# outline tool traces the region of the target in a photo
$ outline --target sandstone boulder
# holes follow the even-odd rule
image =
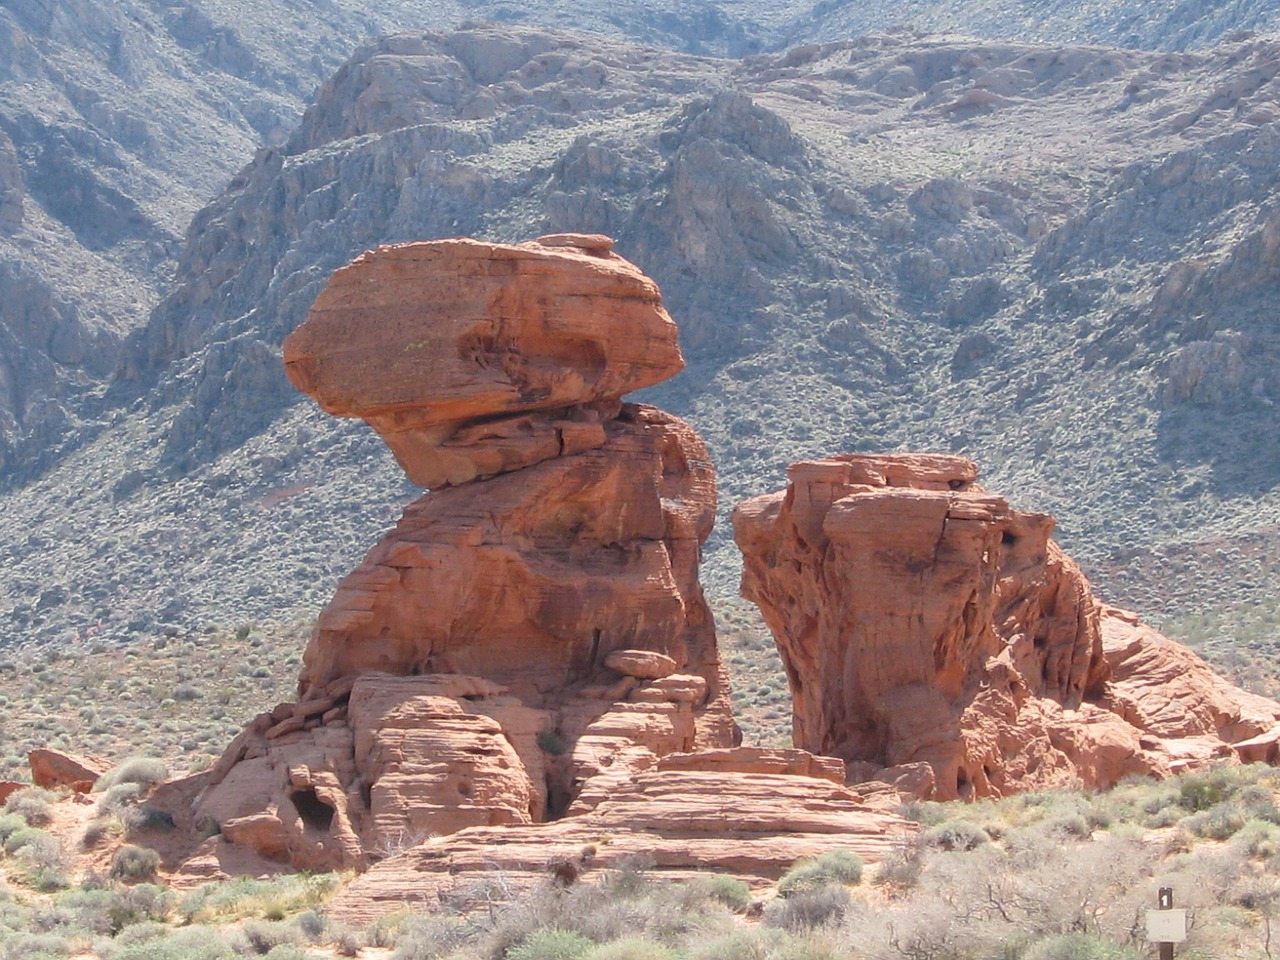
[[[559,234],[516,246],[457,239],[378,247],[335,273],[306,319],[284,342],[285,368],[291,380],[334,416],[363,417],[382,435],[414,483],[434,488],[525,467],[546,459],[596,448],[605,442],[601,427],[627,392],[665,380],[683,368],[674,324],[662,306],[658,287],[634,266],[611,251],[612,240],[595,235]]]
[[[109,764],[97,758],[70,755],[48,748],[39,748],[29,752],[28,759],[34,785],[48,789],[69,788],[78,793],[88,793],[97,780],[111,768]]]
[[[976,484],[976,465],[953,455],[839,456],[792,466],[786,491],[746,501],[734,513],[734,535],[744,554],[743,594],[758,604],[777,641],[792,686],[796,746],[844,759],[863,775],[896,778],[905,766],[929,763],[934,783],[913,775],[911,791],[940,799],[996,795],[1069,783],[1108,787],[1126,774],[1163,774],[1233,753],[1231,744],[1259,737],[1276,726],[1280,706],[1236,689],[1217,677],[1195,654],[1095,599],[1080,569],[1050,540],[1052,517],[1015,510]]]

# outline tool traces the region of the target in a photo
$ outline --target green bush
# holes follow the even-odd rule
[[[949,820],[923,832],[921,840],[924,844],[950,851],[970,851],[991,841],[991,837],[983,828],[965,820]]]
[[[744,882],[732,876],[721,874],[715,874],[709,876],[694,878],[688,885],[694,894],[704,896],[721,904],[733,911],[740,913],[748,909],[751,902],[751,894],[749,886]]]
[[[1185,818],[1181,823],[1183,827],[1198,836],[1216,840],[1225,840],[1235,835],[1250,819],[1249,814],[1243,804],[1235,800],[1226,800]]]
[[[277,920],[301,910],[319,906],[338,882],[334,874],[281,874],[269,880],[241,877],[221,882],[204,884],[191,891],[180,900],[177,910],[186,922],[206,922],[259,916]],[[391,946],[391,942],[373,945]]]
[[[163,761],[155,758],[135,757],[126,760],[103,776],[94,784],[94,792],[104,792],[120,784],[135,784],[145,792],[169,778],[169,771]]]
[[[678,955],[671,949],[663,945],[639,938],[630,937],[594,946],[582,955],[582,960],[677,960]]]
[[[56,793],[37,787],[29,787],[17,791],[8,798],[2,809],[5,814],[14,814],[23,818],[26,823],[32,826],[45,826],[53,820],[53,804],[57,799]]]
[[[536,931],[523,941],[505,952],[505,960],[578,960],[596,945],[591,940],[575,931],[551,928]]]
[[[191,927],[178,930],[160,939],[131,944],[113,955],[112,960],[236,960],[236,954],[215,929],[207,927]]]
[[[111,860],[109,871],[111,877],[117,879],[141,879],[153,877],[160,868],[161,860],[159,853],[152,849],[129,844],[125,844],[118,849]]]
[[[781,955],[788,939],[782,929],[740,928],[724,935],[694,943],[689,950],[689,960],[770,960]]]
[[[27,826],[14,831],[7,836],[4,843],[5,854],[14,855],[24,848],[39,844],[45,845],[57,843],[56,839],[46,831],[40,828]]]
[[[785,898],[832,884],[857,884],[861,881],[863,869],[863,859],[854,851],[843,849],[835,849],[826,851],[814,859],[799,862],[781,878],[778,884],[778,894]]]
[[[851,899],[846,887],[828,883],[822,886],[807,888],[785,897],[780,897],[769,903],[764,912],[763,921],[767,926],[776,927],[791,931],[801,931],[838,922],[849,908]]]
[[[21,830],[29,828],[26,820],[17,814],[4,813],[6,814],[0,814],[0,845],[3,845],[11,835]]]

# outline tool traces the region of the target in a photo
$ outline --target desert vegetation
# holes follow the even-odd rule
[[[1128,780],[1107,793],[1047,792],[965,804],[917,803],[903,809],[921,828],[879,864],[864,864],[853,852],[838,850],[796,864],[770,887],[753,889],[727,874],[670,877],[639,862],[567,885],[551,877],[532,889],[517,888],[500,870],[467,881],[431,909],[392,912],[361,928],[329,918],[325,905],[344,879],[337,875],[284,874],[270,879],[241,878],[178,890],[168,889],[155,852],[126,842],[112,853],[76,851],[69,839],[38,825],[56,823],[69,798],[31,790],[12,795],[0,813],[0,957],[9,960],[92,957],[108,960],[231,960],[254,957],[288,960],[339,955],[416,960],[931,960],[1132,960],[1150,955],[1143,919],[1159,887],[1173,887],[1177,904],[1189,910],[1189,937],[1179,957],[1260,959],[1273,956],[1272,925],[1280,908],[1280,770],[1258,765],[1214,767],[1165,782]],[[123,781],[96,795],[97,808],[114,806]]]
[[[28,750],[43,746],[101,757],[117,763],[133,756],[139,761],[132,769],[118,768],[116,777],[138,776],[147,757],[173,765],[175,772],[198,770],[211,763],[253,714],[292,697],[299,658],[310,623],[234,626],[178,636],[157,635],[137,645],[87,644],[74,648],[40,648],[0,655],[0,781],[25,779]]]

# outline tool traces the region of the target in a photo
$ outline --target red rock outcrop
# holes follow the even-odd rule
[[[38,748],[29,752],[28,759],[34,785],[48,789],[68,788],[78,793],[88,793],[101,776],[109,770],[109,764],[97,758],[70,755],[48,748]]]
[[[362,867],[391,857],[399,865],[379,874],[373,899],[403,902],[501,858],[542,863],[551,847],[618,830],[611,854],[642,853],[668,866],[739,864],[749,872],[776,876],[797,857],[865,833],[871,849],[904,824],[881,816],[843,785],[844,764],[800,751],[739,751],[711,616],[698,581],[700,550],[714,523],[715,480],[705,447],[689,426],[655,408],[621,402],[623,392],[670,376],[683,365],[655,284],[611,251],[607,238],[567,234],[513,247],[456,240],[381,248],[339,271],[284,350],[289,375],[332,413],[365,417],[386,439],[412,478],[437,490],[417,500],[339,589],[322,614],[303,658],[298,700],[257,718],[195,789],[170,791],[176,799],[198,791],[192,825],[215,823],[220,832],[189,857],[179,876],[214,877],[245,854],[301,868]],[[408,860],[398,852],[433,837],[448,837],[448,863],[431,840]],[[499,841],[504,853],[463,851]]]
[[[598,235],[560,234],[516,246],[459,239],[378,247],[334,274],[304,323],[284,343],[285,369],[293,383],[333,415],[365,418],[382,436],[413,481],[428,488],[461,483],[604,445],[603,424],[616,414],[619,399],[628,392],[663,381],[683,369],[675,325],[662,306],[657,285],[632,264],[611,252],[612,240]]]
[[[465,907],[496,874],[510,890],[526,889],[560,874],[565,867],[582,879],[641,860],[666,877],[686,877],[708,870],[731,873],[758,887],[775,881],[797,861],[833,848],[852,849],[874,863],[917,826],[898,816],[869,808],[856,793],[843,785],[843,765],[829,758],[819,761],[801,750],[736,749],[669,756],[618,788],[588,816],[572,817],[538,827],[472,828],[423,843],[399,857],[376,865],[328,904],[327,913],[345,922],[363,923],[406,902],[406,891],[414,891],[416,900]]]
[[[1072,782],[1104,787],[1131,773],[1162,775],[1213,757],[1233,755],[1232,743],[1252,741],[1255,754],[1274,744],[1280,706],[1233,687],[1214,675],[1198,656],[1140,624],[1135,616],[1101,605],[1076,566],[1049,537],[1054,523],[1047,515],[1017,511],[976,484],[977,466],[955,455],[838,456],[793,465],[787,491],[745,501],[734,512],[735,538],[744,553],[743,595],[758,604],[777,641],[792,686],[796,745],[842,758],[859,774],[894,780],[908,775],[916,791],[939,799],[998,795]],[[932,776],[921,777],[920,763],[927,763]]]

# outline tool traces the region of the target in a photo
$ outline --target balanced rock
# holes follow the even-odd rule
[[[654,408],[622,401],[624,392],[668,377],[682,368],[674,330],[652,281],[612,252],[608,238],[561,234],[518,247],[454,240],[379,248],[336,274],[306,323],[285,343],[288,375],[332,413],[364,417],[382,433],[413,480],[438,488],[417,500],[341,585],[321,615],[303,658],[297,699],[255,719],[195,788],[169,791],[176,798],[192,797],[193,822],[216,823],[220,834],[189,851],[179,877],[215,877],[238,853],[309,869],[365,867],[419,841],[477,830],[538,832],[552,820],[599,833],[600,811],[675,753],[691,757],[668,777],[693,777],[703,750],[720,794],[751,793],[754,773],[793,777],[820,802],[832,789],[829,764],[800,751],[729,772],[723,752],[738,743],[712,619],[697,576],[701,549],[715,518],[715,478],[703,441],[681,420]],[[678,803],[646,799],[652,816],[680,815]],[[872,827],[876,817],[852,794],[842,794]]]
[[[786,491],[742,502],[734,512],[734,536],[744,554],[743,594],[759,605],[780,649],[794,698],[793,732],[797,747],[841,758],[868,776],[905,776],[938,799],[999,795],[1069,783],[1108,787],[1127,774],[1163,775],[1210,758],[1233,755],[1232,743],[1249,741],[1255,753],[1274,743],[1280,705],[1236,689],[1215,675],[1195,654],[1095,599],[1083,574],[1051,539],[1052,517],[1016,510],[976,485],[977,466],[955,455],[839,456],[794,464]],[[932,767],[932,782],[910,769],[921,762]]]
[[[363,418],[381,434],[414,483],[431,488],[461,483],[604,445],[603,422],[611,418],[625,393],[663,381],[683,369],[675,324],[662,307],[658,286],[633,265],[611,252],[612,240],[597,235],[559,234],[516,246],[461,239],[382,246],[336,272],[311,309],[308,319],[284,341],[285,369],[293,383],[333,415]]]

